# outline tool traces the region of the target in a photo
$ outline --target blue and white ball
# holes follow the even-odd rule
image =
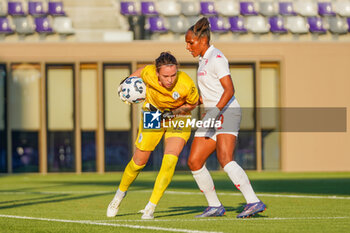
[[[139,103],[145,100],[146,96],[146,86],[142,79],[139,77],[128,77],[121,85],[121,90],[120,94],[122,99],[124,99],[129,103],[133,104],[134,103]]]

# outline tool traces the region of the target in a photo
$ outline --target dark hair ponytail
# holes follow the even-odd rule
[[[195,25],[191,26],[188,30],[188,31],[192,31],[196,37],[200,38],[203,37],[207,37],[208,39],[208,44],[210,41],[210,24],[207,18],[205,17],[203,17],[197,21]]]
[[[176,65],[178,68],[178,63],[175,57],[169,52],[162,52],[159,57],[155,60],[155,65],[158,72],[160,68],[163,65]]]

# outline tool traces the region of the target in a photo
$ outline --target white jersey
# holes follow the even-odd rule
[[[224,90],[220,82],[220,79],[230,74],[229,66],[228,61],[221,51],[217,49],[212,45],[206,50],[204,56],[199,58],[199,65],[197,74],[198,86],[200,90],[203,102],[205,108],[212,107],[216,106],[220,99],[224,91]],[[228,104],[233,103],[234,97],[233,98]]]

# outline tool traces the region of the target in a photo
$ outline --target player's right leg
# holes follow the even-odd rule
[[[165,145],[164,154],[161,167],[155,182],[152,194],[148,203],[143,211],[142,219],[152,219],[154,218],[153,214],[158,203],[162,197],[166,189],[170,183],[174,174],[175,168],[180,154],[191,134],[190,129],[172,129],[167,131],[165,134]]]
[[[128,189],[140,172],[143,169],[147,162],[151,153],[151,151],[142,151],[138,149],[137,148],[133,156],[133,157],[128,164],[125,169],[118,189],[114,197],[108,206],[107,211],[107,217],[113,217],[117,215],[121,202],[125,196]]]
[[[188,161],[188,165],[192,172],[194,178],[200,190],[202,191],[206,198],[208,203],[208,207],[204,211],[202,214],[195,216],[198,217],[202,217],[221,216],[225,214],[225,210],[218,198],[215,189],[214,183],[212,177],[207,169],[204,164],[207,159],[210,155],[214,151],[216,147],[216,143],[213,139],[209,138],[201,137],[195,137],[192,145],[190,155]]]
[[[255,215],[256,213],[263,212],[266,208],[265,204],[257,197],[254,191],[247,175],[243,169],[233,160],[233,153],[235,148],[236,142],[236,135],[226,133],[217,135],[217,157],[220,163],[224,170],[228,175],[238,190],[240,190],[247,202],[243,212],[238,215],[237,218],[246,218]]]

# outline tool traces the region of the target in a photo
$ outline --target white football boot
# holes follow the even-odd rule
[[[117,215],[119,208],[120,205],[123,198],[118,198],[114,197],[112,201],[109,204],[107,210],[107,217],[115,217]]]
[[[142,215],[141,219],[145,220],[149,220],[154,219],[154,215],[153,214],[155,210],[155,205],[147,205],[144,210],[139,211],[144,214]]]
[[[123,192],[118,189],[113,199],[108,206],[107,211],[107,217],[115,217],[117,215],[121,202],[126,195],[127,192]]]

